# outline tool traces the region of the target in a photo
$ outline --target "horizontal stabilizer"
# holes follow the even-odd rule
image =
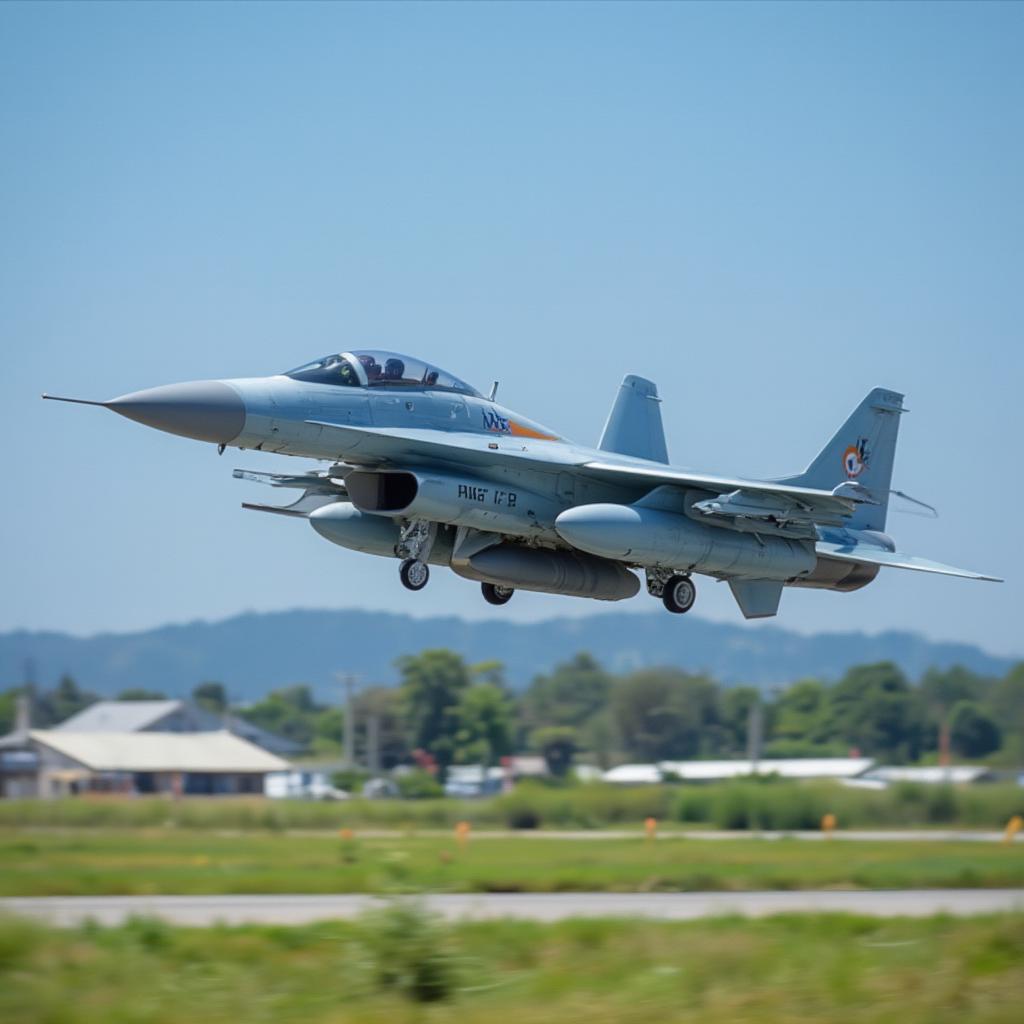
[[[1001,578],[955,567],[920,557],[887,551],[871,545],[820,542],[815,545],[818,556],[844,561],[932,573],[985,581],[1004,582]]]

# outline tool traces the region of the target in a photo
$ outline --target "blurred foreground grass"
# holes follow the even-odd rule
[[[544,925],[517,920],[443,925],[408,909],[394,908],[372,918],[299,927],[174,928],[153,920],[137,920],[115,928],[84,927],[60,931],[13,919],[0,920],[0,1019],[7,1024],[192,1024],[196,1021],[256,1024],[285,1022],[504,1021],[670,1022],[699,1020],[703,1024],[896,1021],[906,1024],[1018,1023],[1024,982],[1024,915],[969,919],[881,920],[839,915],[784,916],[750,921],[733,918],[688,923],[580,920]]]
[[[648,842],[643,837],[587,840],[517,837],[471,837],[464,849],[451,837],[412,834],[365,838],[333,834],[245,833],[228,834],[172,828],[141,830],[57,830],[0,828],[0,895],[176,894],[459,891],[468,892],[644,891],[869,888],[1015,887],[1024,885],[1024,846],[974,842],[862,842],[741,839],[701,840],[671,837]]]

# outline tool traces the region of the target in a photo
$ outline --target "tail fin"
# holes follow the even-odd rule
[[[884,388],[875,388],[863,400],[803,474],[786,479],[785,483],[831,490],[838,484],[850,481],[865,489],[874,503],[860,504],[849,525],[856,529],[884,530],[894,462],[900,414],[904,411],[902,394]]]
[[[598,448],[602,450],[664,463],[668,463],[668,457],[656,386],[653,382],[634,375],[627,375],[624,379],[606,423]]]

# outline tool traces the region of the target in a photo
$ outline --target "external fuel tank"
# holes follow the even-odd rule
[[[608,559],[646,566],[764,580],[789,580],[810,575],[816,567],[817,559],[812,543],[769,536],[761,537],[698,523],[683,514],[643,507],[614,504],[593,504],[574,507],[560,514],[555,523],[558,534],[574,547]]]

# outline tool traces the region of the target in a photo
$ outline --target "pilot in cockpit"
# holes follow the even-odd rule
[[[381,378],[381,366],[373,356],[366,354],[358,357],[364,368],[368,382],[373,382]]]
[[[344,359],[339,359],[337,366],[338,374],[341,384],[348,386],[359,386],[359,380],[355,370],[349,362]]]
[[[404,378],[405,366],[403,360],[393,357],[386,360],[384,369],[383,378],[387,381],[400,381]]]

